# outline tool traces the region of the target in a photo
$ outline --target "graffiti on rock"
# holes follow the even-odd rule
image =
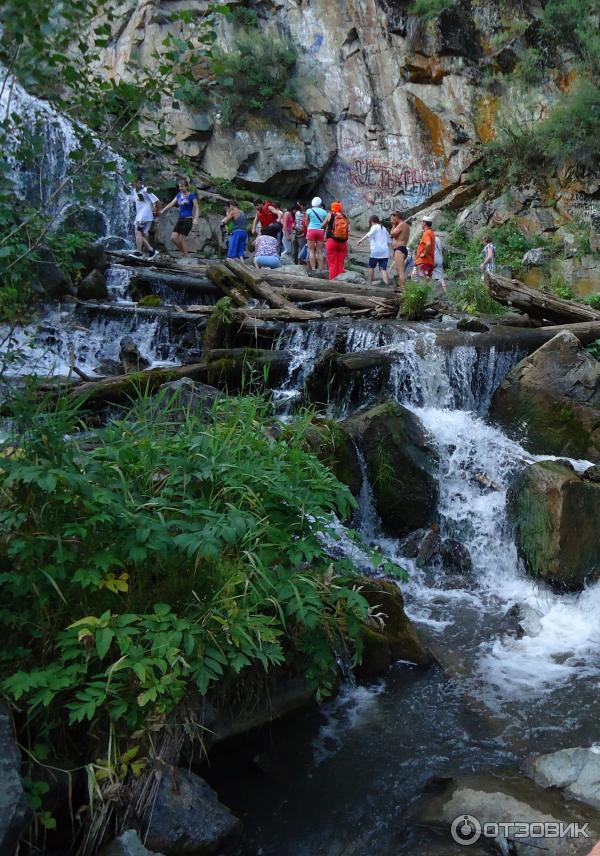
[[[353,205],[367,205],[388,212],[395,209],[404,210],[419,205],[435,193],[440,187],[439,182],[429,169],[397,160],[390,161],[378,156],[361,154],[346,160],[338,159],[329,174],[329,182],[336,188],[337,194],[344,197]]]

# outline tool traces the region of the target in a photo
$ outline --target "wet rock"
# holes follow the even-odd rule
[[[438,498],[437,471],[438,459],[421,422],[413,413],[395,402],[387,402],[342,421],[341,426],[355,441],[364,454],[377,512],[386,530],[397,537],[402,537],[416,529],[428,525],[434,517]]]
[[[362,476],[357,447],[350,435],[337,423],[332,420],[320,420],[313,423],[306,432],[306,440],[310,449],[319,459],[326,466],[331,470],[338,479],[350,489],[354,496],[358,496],[362,486]]]
[[[404,822],[443,831],[449,836],[451,825],[460,817],[476,818],[482,829],[472,841],[487,845],[489,853],[508,853],[512,856],[538,856],[541,852],[549,856],[587,856],[591,847],[600,834],[600,820],[596,812],[575,802],[566,802],[561,794],[553,790],[546,790],[533,782],[517,770],[497,770],[461,775],[454,779],[440,780],[435,788],[431,787],[408,811]],[[498,830],[498,824],[539,824],[536,831],[545,823],[589,824],[587,830],[589,837],[580,834],[563,837],[525,837],[514,835],[518,830],[504,827]],[[465,831],[465,840],[476,828],[471,824],[471,832]],[[447,853],[456,852],[450,848]]]
[[[119,358],[126,374],[139,371],[146,368],[150,365],[149,361],[140,354],[138,347],[130,336],[121,338]]]
[[[430,530],[428,529],[418,529],[408,535],[400,542],[399,549],[400,555],[412,559],[416,559],[418,555],[420,547],[425,537],[429,534]]]
[[[450,538],[446,538],[441,544],[439,548],[439,553],[442,564],[445,569],[449,571],[464,574],[468,574],[472,569],[472,562],[470,554],[468,550],[460,541]]]
[[[429,665],[433,660],[420,638],[410,619],[406,616],[402,594],[398,584],[384,579],[365,578],[360,578],[360,592],[383,622],[383,628],[372,626],[366,627],[365,654],[359,673],[363,677],[373,677],[386,671],[392,661],[401,660],[422,666]]]
[[[105,276],[101,271],[94,269],[79,283],[77,290],[77,295],[80,300],[106,300],[108,296],[107,286]]]
[[[50,249],[46,247],[39,247],[36,251],[36,260],[33,267],[34,267],[35,284],[37,288],[46,299],[53,300],[58,299],[66,295],[74,295],[74,290],[69,279],[57,263],[54,255]]]
[[[574,471],[558,462],[544,461],[529,466],[519,474],[510,487],[507,498],[508,519],[514,527],[517,547],[529,575],[541,578],[559,588],[570,590],[579,589],[600,575],[600,540],[597,534],[597,523],[600,513],[600,485],[584,480]]]
[[[13,732],[12,720],[8,710],[4,705],[0,705],[0,854],[12,854],[16,849],[18,840],[29,824],[30,818],[30,811],[19,773],[21,761],[20,754]]]
[[[90,205],[82,205],[78,203],[74,203],[67,208],[62,220],[62,225],[66,231],[75,232],[86,232],[93,236],[106,236],[107,228],[106,217],[101,211]]]
[[[366,401],[373,400],[373,390],[383,388],[388,378],[394,355],[378,350],[356,352],[341,354],[333,349],[328,349],[317,360],[312,373],[306,382],[306,394],[309,400],[317,405],[326,406],[329,401],[338,399],[343,394],[351,405],[361,406]]]
[[[477,332],[488,332],[490,328],[488,325],[479,319],[474,317],[466,317],[459,320],[457,324],[457,329],[464,331]]]
[[[600,811],[600,747],[595,746],[588,748],[571,748],[540,756],[531,756],[525,763],[524,768],[526,773],[532,777],[535,782],[545,788],[558,788],[562,790],[565,797],[576,799]]]
[[[111,235],[99,239],[98,243],[108,252],[113,252],[126,251],[131,249],[131,243],[126,239],[119,236]]]
[[[118,376],[124,374],[124,369],[121,362],[107,358],[103,358],[94,369],[95,374],[105,377],[114,376]]]
[[[430,529],[422,540],[417,554],[416,563],[418,567],[424,567],[432,563],[439,552],[440,544],[440,539],[437,531]]]
[[[582,480],[589,481],[595,483],[600,483],[600,465],[595,465],[585,470],[582,476]]]
[[[241,831],[241,822],[219,800],[217,795],[204,780],[192,773],[179,768],[163,769],[156,798],[153,805],[149,808],[144,839],[148,848],[172,856],[183,854],[212,854],[218,852],[224,842]]]
[[[188,378],[179,378],[181,379],[161,385],[159,390],[162,394],[160,401],[162,406],[169,404],[169,413],[182,421],[186,418],[186,414],[190,413],[203,419],[209,416],[216,400],[225,397],[223,393],[211,386]]]
[[[99,856],[163,856],[155,851],[148,850],[142,843],[136,830],[128,830],[103,848],[100,852]]]
[[[87,247],[82,251],[80,260],[83,266],[83,273],[87,274],[95,269],[104,274],[110,265],[105,246],[102,243],[96,242]]]
[[[539,613],[527,604],[517,603],[512,606],[506,613],[503,618],[501,628],[503,633],[520,639],[525,636],[529,636],[533,637],[538,636],[542,629],[541,616]]]
[[[533,452],[583,458],[596,462],[600,461],[600,363],[586,351],[575,336],[563,330],[512,369],[493,396],[490,415],[508,431],[519,434],[525,431],[525,445]]]

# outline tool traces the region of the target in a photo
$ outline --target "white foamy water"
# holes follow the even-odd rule
[[[113,301],[120,303],[132,303],[128,298],[128,289],[130,281],[134,274],[133,269],[120,265],[110,265],[106,273],[106,281],[109,298]]]

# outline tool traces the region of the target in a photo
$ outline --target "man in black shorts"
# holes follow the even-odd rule
[[[405,268],[408,255],[408,244],[410,232],[410,228],[407,222],[403,220],[400,212],[394,211],[391,216],[391,221],[392,227],[390,233],[394,254],[394,260],[396,269],[398,273],[398,288],[403,289],[406,282],[406,275]]]

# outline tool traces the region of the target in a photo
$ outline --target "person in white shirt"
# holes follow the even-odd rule
[[[434,255],[434,269],[432,275],[432,279],[438,281],[443,290],[446,291],[446,285],[444,280],[443,261],[443,245],[441,239],[437,234],[435,238]]]
[[[391,239],[389,233],[385,227],[381,225],[379,217],[374,215],[369,219],[370,229],[356,244],[359,245],[368,238],[370,243],[370,256],[368,264],[368,281],[373,284],[375,271],[376,267],[379,266],[382,280],[386,285],[389,284],[389,278],[387,270],[389,259],[389,246]]]
[[[148,235],[154,219],[154,206],[159,200],[157,196],[150,192],[143,184],[142,179],[138,176],[134,181],[132,187],[131,198],[135,202],[136,212],[134,224],[137,253],[141,255],[145,245],[151,257],[156,256],[156,252],[149,242]]]

